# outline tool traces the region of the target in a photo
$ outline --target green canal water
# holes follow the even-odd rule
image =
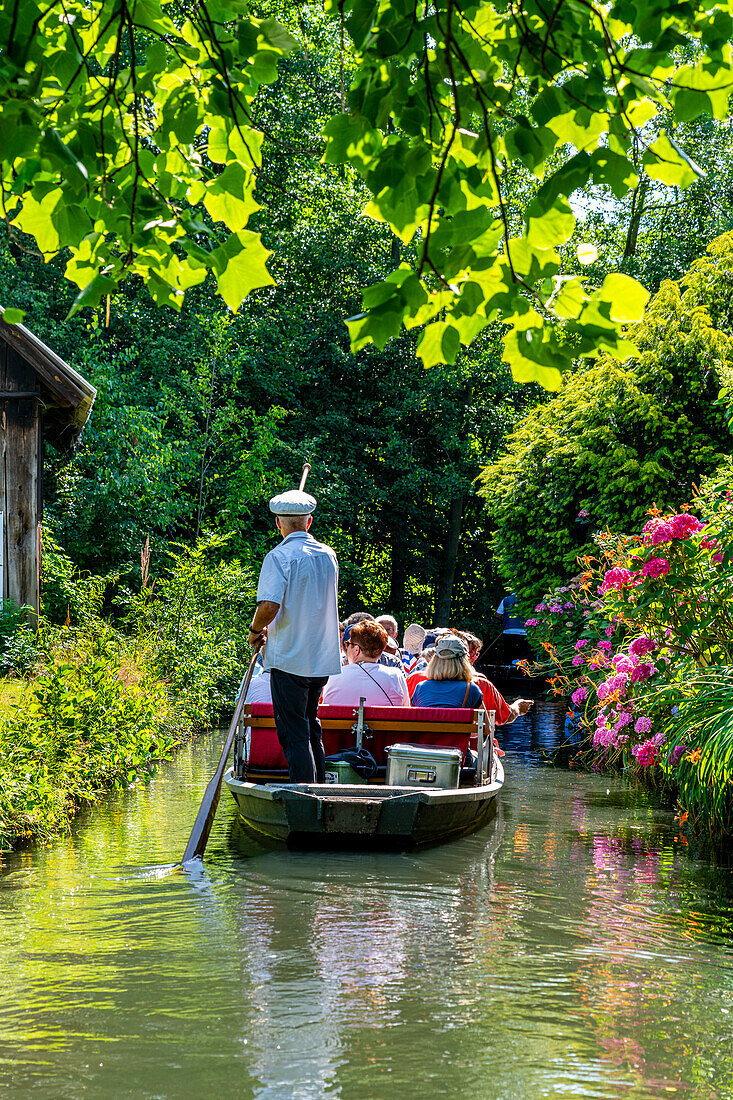
[[[126,792],[91,811],[55,847],[13,855],[0,872],[0,1089],[12,1098],[289,1098],[460,1097],[469,1100],[536,1100],[540,1098],[733,1098],[733,890],[730,871],[690,854],[678,840],[673,816],[619,781],[541,767],[538,750],[556,742],[560,717],[547,707],[507,733],[507,783],[498,820],[477,835],[419,855],[302,854],[259,850],[239,834],[230,797],[224,793],[203,869],[197,875],[167,872],[180,854],[217,753],[220,735],[191,746],[148,787]]]

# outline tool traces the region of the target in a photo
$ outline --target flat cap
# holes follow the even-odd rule
[[[316,507],[316,499],[309,494],[299,490],[291,490],[272,497],[269,503],[270,511],[276,515],[283,516],[300,516],[312,514]]]
[[[468,656],[468,648],[461,638],[451,632],[447,632],[439,636],[435,643],[435,649],[436,655],[440,658],[462,658]]]

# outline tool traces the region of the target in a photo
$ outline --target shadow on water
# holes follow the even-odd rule
[[[502,732],[507,779],[497,820],[474,836],[422,853],[304,853],[266,849],[241,835],[232,800],[223,795],[204,864],[193,873],[168,873],[183,847],[220,747],[220,734],[187,749],[146,788],[131,790],[98,807],[53,847],[13,856],[0,880],[0,1085],[15,1097],[235,1097],[367,1100],[396,1092],[405,1100],[444,1095],[476,1100],[596,1098],[727,1100],[733,1095],[733,892],[728,874],[681,849],[673,816],[619,779],[537,766],[563,736],[563,710],[540,700],[534,712]]]

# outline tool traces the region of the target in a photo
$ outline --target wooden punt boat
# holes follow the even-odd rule
[[[496,799],[504,783],[503,766],[493,748],[493,713],[487,723],[484,711],[374,707],[365,708],[323,707],[319,711],[327,755],[355,746],[368,748],[379,764],[392,744],[409,742],[423,748],[460,748],[463,755],[472,743],[476,748],[476,768],[461,768],[459,786],[432,787],[384,784],[385,765],[380,766],[374,779],[360,783],[291,784],[288,780],[275,731],[271,705],[256,704],[244,708],[234,765],[225,776],[225,783],[235,800],[242,823],[253,836],[301,848],[339,847],[402,850],[438,844],[476,831],[492,820],[496,811]]]

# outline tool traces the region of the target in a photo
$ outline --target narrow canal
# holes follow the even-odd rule
[[[538,751],[557,742],[561,717],[547,706],[509,731],[506,786],[498,821],[473,837],[418,855],[305,854],[257,850],[238,833],[230,797],[224,793],[204,868],[196,877],[166,871],[182,850],[218,750],[219,737],[196,744],[160,773],[151,786],[126,792],[85,815],[70,836],[49,849],[13,855],[0,873],[0,1086],[14,1098],[26,1097],[259,1098],[278,1100],[332,1096],[352,1100],[391,1096],[406,1100],[444,1095],[476,1100],[720,1098],[733,1097],[733,890],[730,871],[693,856],[678,840],[673,816],[619,781],[541,767]]]

